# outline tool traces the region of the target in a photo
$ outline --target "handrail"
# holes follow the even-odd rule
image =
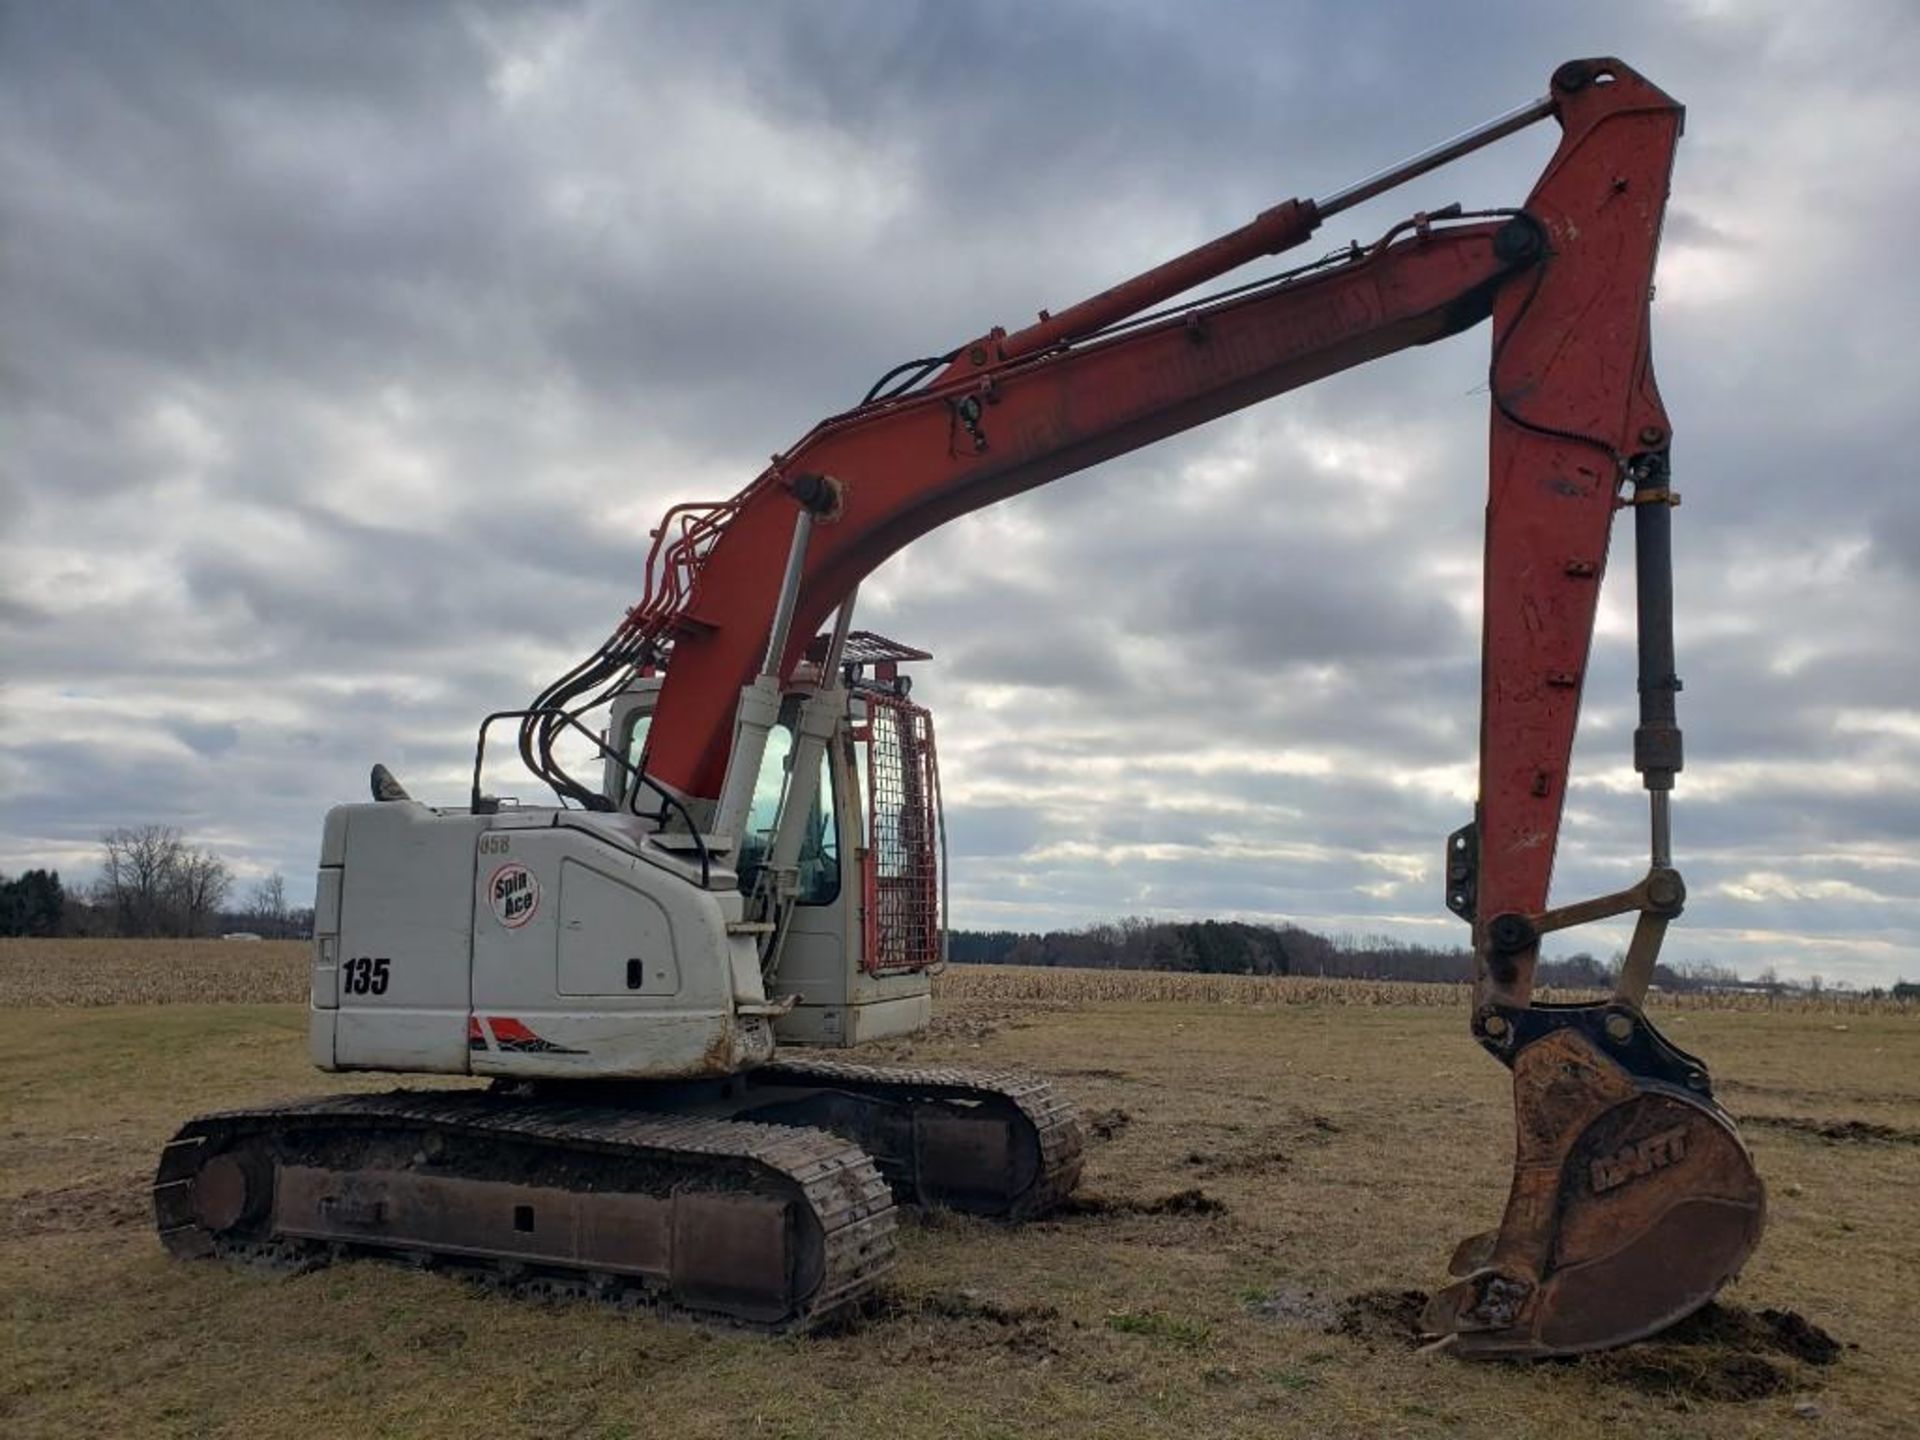
[[[587,727],[572,713],[553,705],[532,708],[494,711],[483,718],[478,733],[469,808],[475,813],[482,812],[482,780],[487,732],[495,720],[524,719],[539,715],[554,715],[586,737],[604,757],[610,759],[625,772],[629,780],[627,788],[637,801],[639,784],[645,784],[661,797],[661,811],[650,815],[628,806],[629,812],[640,818],[650,818],[663,827],[670,813],[677,813],[686,824],[699,858],[702,888],[708,888],[711,880],[711,852],[684,802],[609,745],[604,738]],[[608,801],[603,808],[610,810],[617,808]]]

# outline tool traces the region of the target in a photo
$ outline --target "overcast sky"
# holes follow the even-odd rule
[[[637,594],[647,529],[673,501],[722,498],[892,364],[1064,305],[1295,195],[1315,196],[1540,93],[1561,59],[1616,53],[1689,105],[1654,310],[1656,367],[1675,428],[1680,665],[1689,760],[1675,800],[1676,856],[1694,895],[1668,954],[1866,983],[1920,976],[1920,515],[1916,268],[1906,252],[1920,216],[1920,6],[1887,3],[1407,4],[97,4],[0,2],[0,870],[45,863],[84,878],[107,827],[165,821],[227,855],[245,882],[279,869],[305,898],[326,806],[364,797],[369,762],[384,760],[424,799],[458,804],[479,716],[526,700],[601,638]],[[958,924],[1041,928],[1133,914],[1242,916],[1451,945],[1467,931],[1441,908],[1437,854],[1473,802],[1486,329],[1327,382],[959,522],[894,560],[863,590],[861,622],[936,652],[916,691],[939,715]],[[1644,800],[1628,765],[1634,712],[1629,526],[1619,530],[1554,891],[1565,902],[1629,884],[1645,867]],[[1544,127],[1328,223],[1310,255],[1447,202],[1519,204],[1554,140]],[[1618,928],[1557,946],[1614,949]]]

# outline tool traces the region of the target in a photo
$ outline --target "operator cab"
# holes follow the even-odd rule
[[[931,1016],[929,972],[945,961],[945,848],[932,715],[910,699],[912,682],[901,666],[932,659],[928,653],[865,630],[847,636],[840,669],[848,705],[822,757],[822,776],[802,831],[795,902],[769,998],[798,997],[775,1029],[784,1043],[846,1044],[920,1030]],[[823,634],[810,647],[765,748],[745,828],[732,859],[742,893],[751,896],[772,840],[792,756],[799,709],[816,682],[828,643]],[[601,792],[619,809],[631,808],[663,676],[644,673],[612,702]]]

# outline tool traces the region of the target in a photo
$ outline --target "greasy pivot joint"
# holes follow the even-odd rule
[[[1493,247],[1496,257],[1504,262],[1517,266],[1532,264],[1544,254],[1547,248],[1546,235],[1540,223],[1529,215],[1523,213],[1514,216],[1495,233]]]
[[[1687,894],[1685,884],[1679,872],[1671,867],[1661,867],[1651,870],[1642,885],[1643,912],[1664,918],[1675,918],[1683,912]]]
[[[1515,913],[1505,913],[1495,917],[1489,922],[1487,935],[1492,949],[1500,955],[1513,955],[1525,951],[1538,943],[1539,934],[1535,926],[1526,916]]]
[[[1577,60],[1564,63],[1553,72],[1550,83],[1552,88],[1557,91],[1576,92],[1586,88],[1592,81],[1597,68],[1595,62],[1588,60]]]
[[[843,488],[841,482],[827,475],[811,472],[803,472],[792,477],[787,486],[789,491],[804,510],[818,518],[832,518],[840,509]]]

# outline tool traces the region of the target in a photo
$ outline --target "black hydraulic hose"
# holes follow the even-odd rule
[[[960,353],[956,350],[940,356],[924,357],[904,362],[892,368],[875,381],[860,403],[863,407],[879,398],[893,398],[911,388],[938,368],[950,363]],[[883,397],[882,393],[892,380],[913,371],[909,378]]]

